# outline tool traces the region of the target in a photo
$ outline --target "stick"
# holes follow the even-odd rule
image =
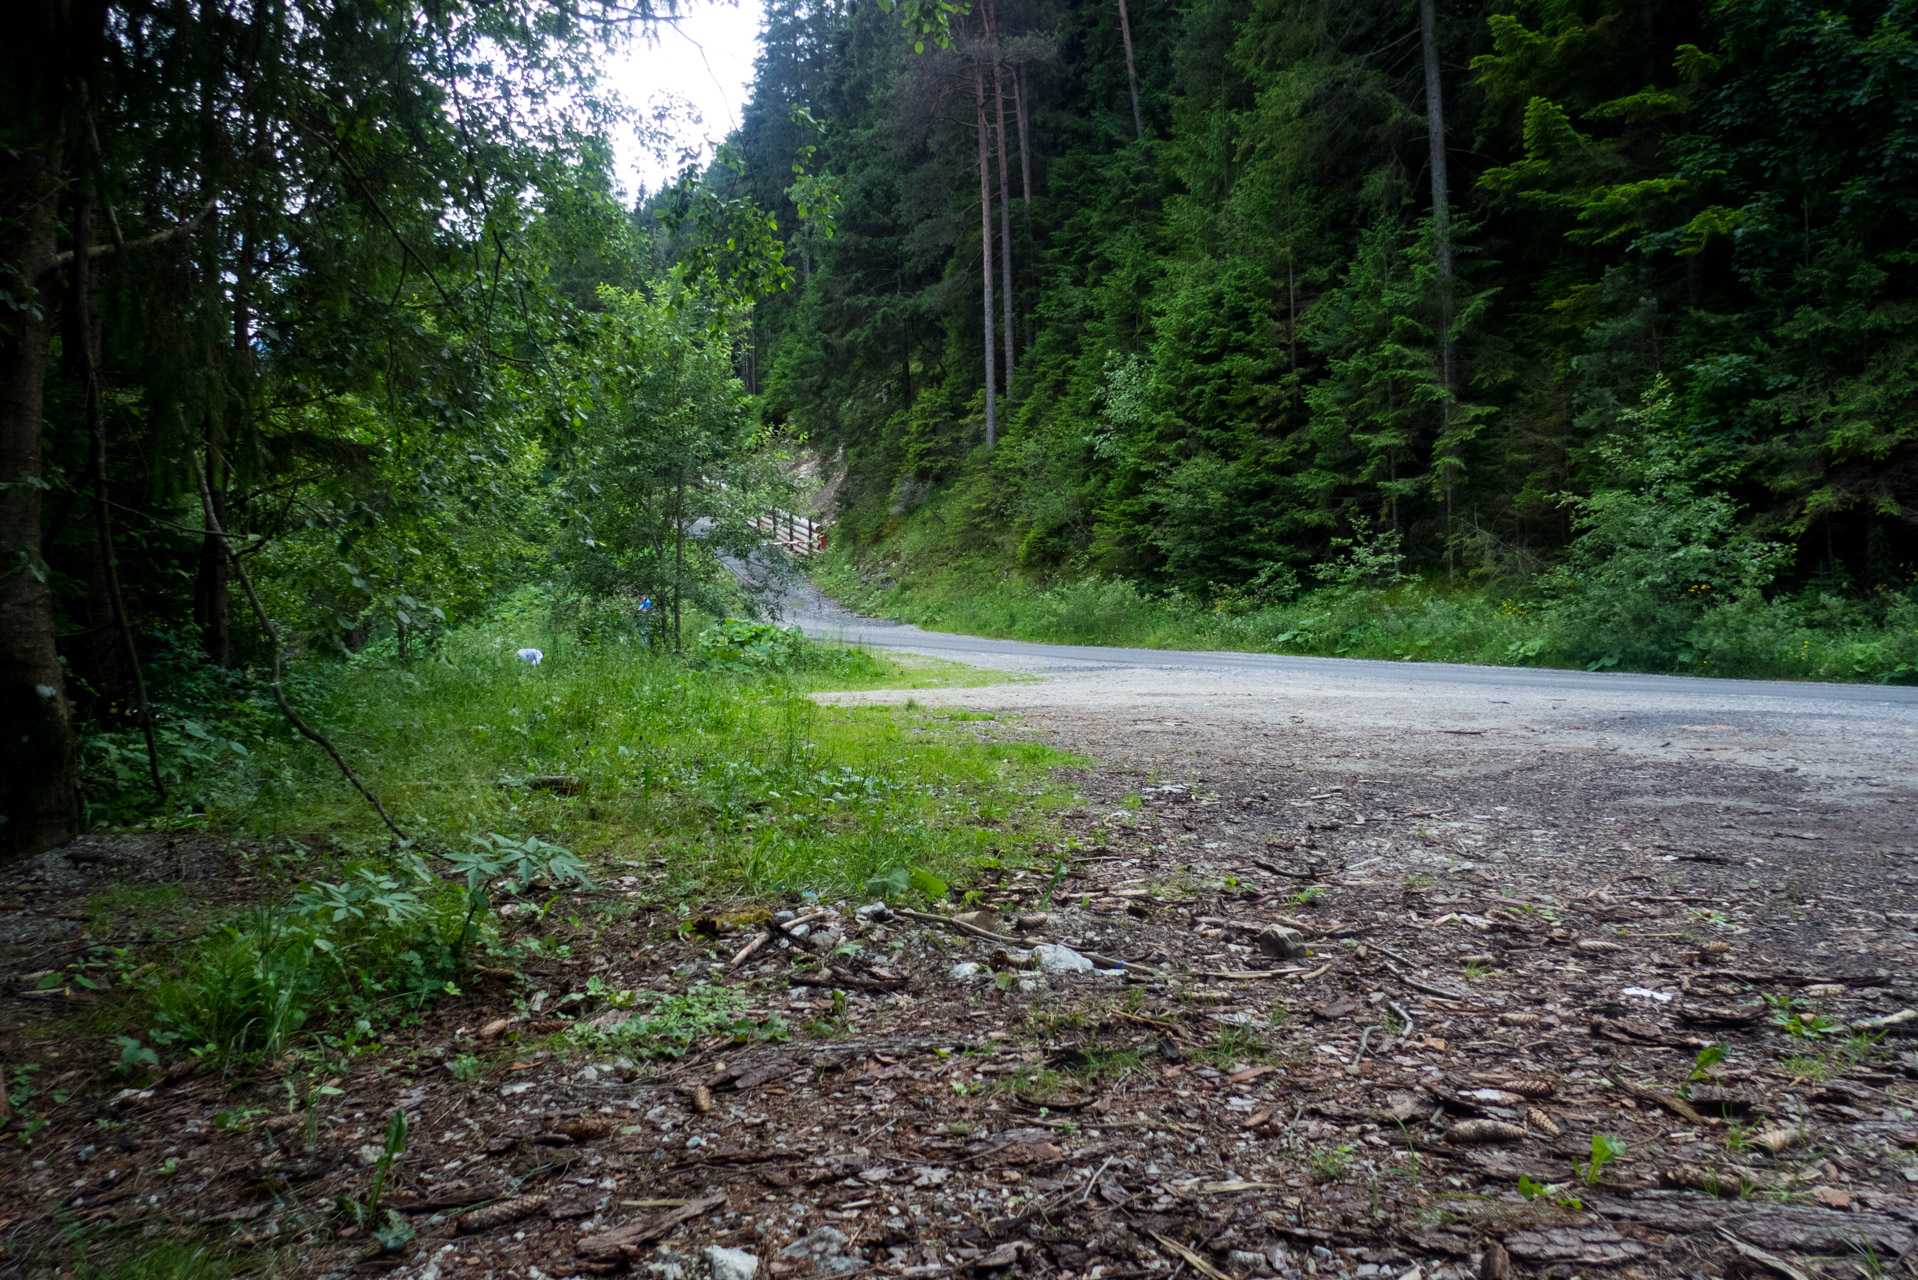
[[[285,717],[300,734],[321,747],[330,755],[342,773],[372,806],[388,829],[402,842],[411,839],[396,824],[375,794],[364,784],[330,740],[306,724],[292,707],[284,692],[281,675],[282,649],[279,633],[260,602],[243,561],[227,539],[215,514],[208,480],[198,458],[193,457],[193,464],[210,530],[219,538],[239,576],[249,602],[269,641],[272,654],[272,688],[277,704]]]
[[[1364,1056],[1367,1050],[1370,1036],[1375,1027],[1369,1024],[1363,1030],[1360,1043],[1351,1064],[1351,1068],[1356,1070]]]
[[[979,939],[1016,947],[1022,945],[1023,939],[998,933],[944,916],[903,908],[895,908],[896,913],[913,920],[940,925]]]
[[[1215,1280],[1231,1280],[1231,1278],[1209,1264],[1199,1255],[1187,1247],[1155,1231],[1150,1233],[1165,1249],[1200,1273]]]
[[[1394,1001],[1387,1001],[1387,1008],[1401,1019],[1403,1026],[1399,1039],[1401,1045],[1409,1042],[1414,1024],[1412,1016],[1400,1005]]]

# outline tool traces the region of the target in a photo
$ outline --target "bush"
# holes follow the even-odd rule
[[[820,645],[807,640],[800,630],[735,618],[714,622],[695,639],[692,656],[694,661],[708,670],[811,671],[867,675],[878,675],[878,665],[866,654],[848,647]]]

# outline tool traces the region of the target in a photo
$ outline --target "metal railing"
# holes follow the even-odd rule
[[[768,534],[768,544],[785,549],[795,555],[810,557],[825,549],[828,526],[803,515],[773,510],[765,515],[753,517],[751,521],[754,527]]]

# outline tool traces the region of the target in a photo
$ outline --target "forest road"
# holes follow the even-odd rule
[[[783,617],[818,638],[924,654],[1010,674],[1009,682],[970,687],[832,695],[837,702],[904,702],[1020,715],[1065,739],[1060,744],[1166,771],[1179,761],[1203,778],[1208,759],[1268,758],[1274,746],[1333,770],[1348,759],[1357,773],[1378,773],[1379,761],[1444,776],[1506,771],[1544,753],[1659,766],[1730,768],[1751,784],[1769,776],[1794,795],[1806,789],[1873,804],[1918,798],[1918,688],[1724,679],[1252,654],[1041,644],[941,633],[849,613],[808,586],[786,600]],[[1667,794],[1656,803],[1681,803],[1681,796]]]

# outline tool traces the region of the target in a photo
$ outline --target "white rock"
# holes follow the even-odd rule
[[[1055,944],[1039,944],[1032,948],[1032,960],[1043,973],[1056,974],[1091,972],[1096,968],[1093,962],[1071,948]]]
[[[781,1255],[788,1258],[817,1257],[835,1253],[843,1246],[850,1243],[850,1238],[844,1233],[830,1226],[823,1226],[796,1241],[781,1250]]]
[[[991,974],[986,966],[977,962],[965,961],[953,965],[949,972],[950,977],[961,982],[971,982],[983,980]]]
[[[385,1153],[383,1145],[370,1143],[361,1146],[356,1149],[356,1158],[361,1165],[367,1167],[376,1166]]]
[[[753,1254],[741,1250],[717,1246],[709,1246],[705,1252],[710,1266],[712,1280],[753,1280],[759,1267],[759,1259]]]

